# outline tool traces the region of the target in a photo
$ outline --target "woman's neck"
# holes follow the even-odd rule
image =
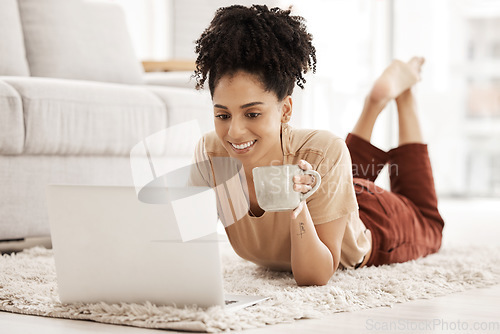
[[[279,147],[277,145],[270,150],[268,154],[257,161],[242,161],[243,166],[247,180],[253,180],[253,176],[252,171],[255,167],[269,166],[276,165],[284,165],[284,154],[282,148],[282,138],[280,133]]]
[[[264,160],[264,159],[261,160],[256,163],[248,164],[250,163],[244,164],[243,165],[243,166],[247,180],[252,180],[253,182],[253,177],[252,170],[256,167],[268,166],[277,165],[283,165],[284,161],[283,153],[280,151],[279,157],[278,155],[273,155],[275,156]]]

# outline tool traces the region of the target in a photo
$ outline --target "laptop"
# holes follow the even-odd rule
[[[212,189],[203,187],[158,188],[151,190],[144,200],[139,199],[134,186],[72,185],[48,185],[47,190],[47,203],[58,285],[59,296],[62,303],[93,303],[97,302],[116,303],[142,303],[147,301],[159,305],[174,305],[179,307],[195,304],[203,308],[219,305],[228,310],[237,310],[270,298],[264,296],[224,295],[219,243],[227,241],[227,236],[217,233],[217,218],[215,194]],[[157,203],[148,203],[147,196]]]

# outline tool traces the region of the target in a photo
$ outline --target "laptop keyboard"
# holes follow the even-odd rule
[[[225,300],[225,305],[227,305],[232,304],[238,302],[235,300]]]

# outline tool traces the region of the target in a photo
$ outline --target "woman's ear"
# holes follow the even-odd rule
[[[292,107],[293,101],[292,103],[292,98],[289,94],[288,96],[284,98],[281,112],[282,114],[281,123],[287,123],[289,122],[292,115]]]

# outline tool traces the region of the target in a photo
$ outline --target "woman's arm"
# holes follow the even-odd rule
[[[294,277],[298,285],[325,285],[335,272],[339,265],[341,250],[341,245],[348,218],[348,215],[327,223],[321,224],[315,226],[312,220],[305,202],[303,208],[295,219],[291,219],[290,229],[291,241],[291,266]]]
[[[290,234],[291,236],[291,264],[294,277],[298,285],[325,285],[337,269],[340,263],[341,249],[342,242],[349,216],[347,215],[329,222],[317,225],[314,225],[307,205],[304,200],[291,214]],[[308,192],[312,187],[313,181],[309,175],[303,175],[294,177],[294,191]],[[299,167],[304,170],[311,170],[312,166],[305,160],[299,161]]]

